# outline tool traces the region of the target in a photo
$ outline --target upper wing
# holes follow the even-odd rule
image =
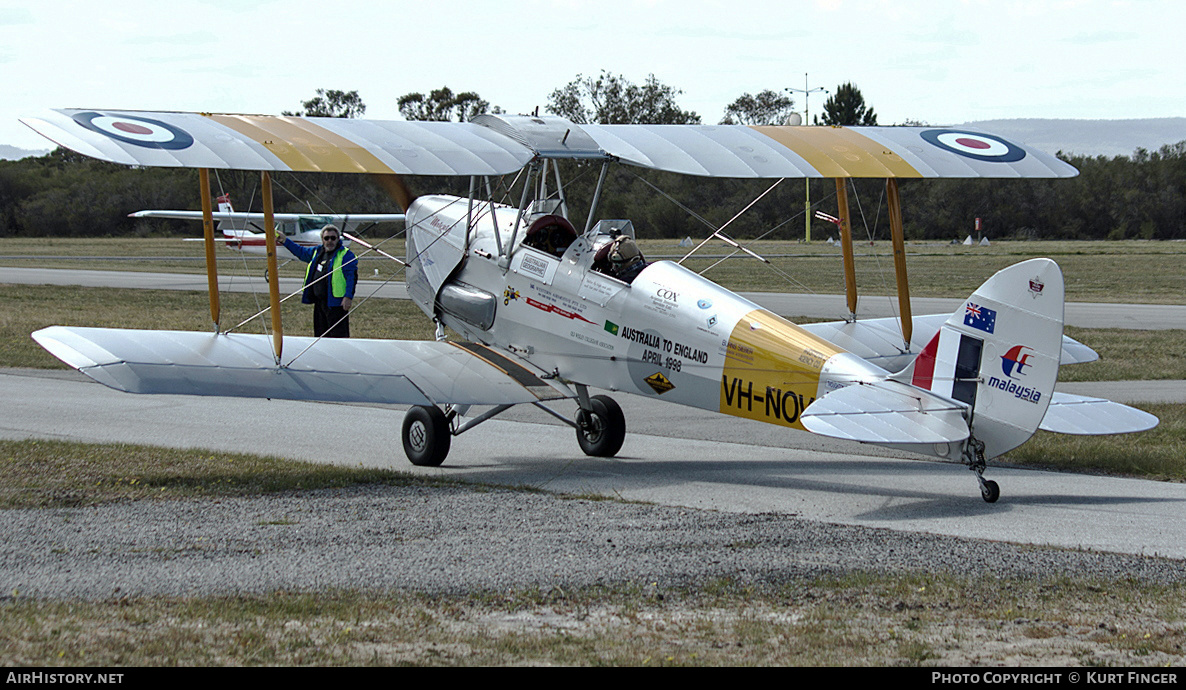
[[[542,373],[480,345],[468,343],[350,339],[323,339],[312,347],[313,337],[285,337],[284,344],[289,361],[283,366],[275,365],[270,336],[261,335],[113,329],[53,326],[33,333],[33,338],[54,355],[98,381],[118,390],[136,393],[207,395],[329,401],[428,405],[449,403],[482,405],[514,404],[572,397],[572,393],[559,383],[541,378]]]
[[[61,146],[98,159],[129,165],[283,171],[435,175],[498,175],[517,171],[533,158],[534,153],[527,147],[488,128],[471,123],[407,122],[252,115],[74,110],[56,110],[41,118],[25,118],[22,122]]]
[[[609,153],[628,163],[655,169],[692,175],[749,178],[849,177],[888,178],[981,178],[1072,177],[1078,174],[1074,167],[1042,151],[986,133],[940,127],[842,127],[681,125],[581,125]]]
[[[708,125],[579,125],[555,116],[482,115],[468,123],[384,121],[362,119],[154,112],[56,110],[45,116],[21,121],[56,143],[94,158],[130,165],[317,172],[388,173],[424,175],[497,175],[516,171],[536,157],[614,160],[652,169],[700,176],[756,178],[848,177],[936,178],[941,177],[1071,177],[1078,173],[1072,166],[1036,149],[986,133],[940,127],[819,127]]]

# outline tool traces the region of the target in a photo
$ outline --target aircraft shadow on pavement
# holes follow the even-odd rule
[[[494,484],[528,485],[545,490],[563,492],[584,491],[617,497],[635,490],[649,491],[686,484],[718,484],[735,491],[749,488],[773,491],[766,500],[775,512],[783,501],[777,492],[785,492],[787,513],[796,515],[802,498],[796,492],[810,493],[817,502],[819,495],[854,496],[883,500],[877,508],[852,515],[859,519],[893,521],[990,516],[1025,508],[1068,506],[1095,507],[1182,502],[1186,499],[1125,495],[1029,494],[1025,474],[1035,470],[997,467],[997,480],[1003,483],[1004,494],[997,504],[982,502],[974,476],[960,464],[918,460],[902,460],[863,457],[809,460],[752,461],[723,458],[719,461],[650,460],[636,457],[598,458],[534,458],[502,455],[489,457],[487,462],[453,466],[465,472],[459,479]],[[934,479],[934,489],[919,488]],[[949,492],[943,488],[954,483]],[[1070,481],[1077,475],[1065,475]]]

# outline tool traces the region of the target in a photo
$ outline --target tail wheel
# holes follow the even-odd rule
[[[995,481],[989,480],[983,480],[981,487],[982,498],[988,503],[994,503],[1000,498],[1000,491],[999,486]]]
[[[586,455],[597,457],[613,457],[621,448],[625,438],[626,428],[624,415],[619,405],[611,398],[601,395],[590,398],[591,411],[577,410],[577,437],[579,445]]]
[[[402,441],[405,452],[412,465],[436,467],[442,464],[450,449],[451,436],[449,423],[443,412],[437,407],[414,406],[406,413],[402,428]]]

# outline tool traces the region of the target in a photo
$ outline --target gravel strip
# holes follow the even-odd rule
[[[612,584],[662,588],[689,586],[724,577],[740,584],[772,584],[812,576],[863,571],[883,573],[949,573],[974,577],[1078,577],[1171,583],[1186,580],[1185,564],[1176,560],[1044,548],[813,522],[778,514],[748,515],[564,497],[551,494],[476,487],[395,487],[378,485],[257,497],[193,501],[137,501],[85,508],[0,511],[0,593],[4,596],[98,599],[129,596],[197,596],[345,588],[455,593]]]

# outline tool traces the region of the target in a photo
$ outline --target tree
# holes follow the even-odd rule
[[[613,75],[603,70],[597,78],[578,75],[572,82],[550,94],[547,111],[578,123],[619,124],[698,124],[702,121],[697,113],[680,109],[674,99],[683,92],[658,81],[652,73],[642,85],[634,84],[621,75]]]
[[[825,113],[823,119],[816,115],[815,124],[838,126],[875,126],[878,120],[872,108],[868,108],[859,89],[850,82],[838,86],[835,93],[828,98],[824,105]]]
[[[793,101],[789,96],[770,90],[765,90],[756,95],[745,93],[725,108],[725,116],[719,124],[767,125],[784,125],[793,111]]]
[[[304,112],[283,112],[282,115],[289,116],[324,117],[354,118],[362,116],[365,112],[366,107],[356,90],[347,92],[336,90],[317,89],[315,97],[302,102]]]
[[[479,115],[490,112],[490,104],[474,92],[465,92],[454,94],[448,86],[429,92],[428,97],[418,92],[408,93],[398,99],[397,104],[402,115],[408,120],[425,121],[468,121]],[[502,110],[496,106],[492,111],[498,114]]]

